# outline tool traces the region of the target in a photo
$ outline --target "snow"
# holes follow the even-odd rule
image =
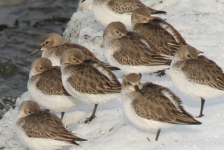
[[[168,129],[162,130],[158,141],[154,140],[156,133],[142,130],[134,126],[127,118],[124,113],[120,97],[104,104],[100,104],[96,114],[97,118],[87,125],[83,123],[86,117],[90,115],[93,108],[93,105],[83,105],[77,109],[66,112],[63,121],[67,129],[75,133],[81,137],[89,140],[86,142],[81,142],[79,147],[71,148],[73,147],[63,149],[76,150],[86,149],[91,150],[112,150],[116,149],[121,150],[151,150],[172,150],[176,149],[189,150],[200,150],[223,149],[224,125],[224,95],[206,100],[204,110],[205,117],[197,119],[203,123],[202,125],[176,125]],[[205,56],[213,60],[224,70],[224,30],[223,32],[224,22],[223,16],[224,10],[224,2],[220,0],[164,0],[162,4],[157,0],[141,0],[148,6],[153,6],[153,8],[167,11],[167,15],[160,16],[175,27],[180,32],[187,42],[187,43],[204,52]],[[106,62],[105,53],[103,46],[103,42],[102,35],[105,28],[95,21],[92,11],[84,10],[74,13],[64,33],[64,37],[68,40],[85,46],[91,50],[99,59]],[[16,108],[8,111],[0,122],[0,149],[9,150],[22,150],[27,149],[20,141],[15,131],[15,122],[17,115],[18,107],[22,101],[31,99],[30,94],[27,92],[17,99]],[[169,75],[169,71],[167,71],[167,75],[160,78],[153,74],[143,74],[142,82],[151,81],[169,88],[182,99],[185,109],[190,113],[195,116],[199,115],[200,105],[200,101],[196,101],[189,99],[180,93],[174,86]],[[116,71],[115,74],[121,82],[123,73]],[[56,113],[59,117],[61,113]],[[148,137],[150,141],[146,138]]]

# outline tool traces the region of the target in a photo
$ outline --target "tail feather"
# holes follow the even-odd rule
[[[120,70],[120,68],[113,66],[110,65],[103,62],[101,62],[102,64],[111,70]]]
[[[109,69],[112,70],[120,70],[120,68],[112,66],[108,66]]]
[[[201,122],[192,118],[193,120],[188,122],[181,120],[179,120],[177,119],[178,122],[183,122],[183,124],[194,125],[198,125],[203,124]]]
[[[151,12],[151,14],[166,14],[167,12],[166,11],[156,10],[149,7],[148,7]]]
[[[71,142],[72,143],[76,145],[80,145],[79,144],[75,142],[77,141],[89,141],[87,139],[83,139],[78,137],[77,138],[73,138]]]
[[[87,141],[89,140],[85,139],[77,137],[78,138],[73,138],[73,141]]]
[[[152,14],[166,14],[168,12],[164,11],[158,11],[157,9],[154,13],[153,11]]]

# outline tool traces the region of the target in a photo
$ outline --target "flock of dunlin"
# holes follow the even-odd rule
[[[157,71],[161,71],[164,75],[164,69],[170,69],[170,75],[175,86],[184,94],[192,99],[201,100],[201,107],[199,117],[203,117],[203,108],[205,99],[215,97],[224,94],[224,74],[221,68],[213,61],[200,54],[202,52],[187,44],[178,31],[171,25],[164,20],[158,17],[151,16],[151,14],[167,13],[164,11],[160,11],[147,7],[138,0],[93,0],[93,12],[96,20],[106,27],[103,35],[104,47],[106,51],[106,55],[109,65],[101,61],[89,50],[85,47],[77,44],[66,41],[63,37],[55,33],[49,33],[41,38],[39,48],[28,56],[42,50],[42,57],[35,60],[32,64],[27,87],[30,94],[35,101],[25,101],[20,105],[16,124],[19,137],[23,143],[33,150],[54,150],[71,145],[78,145],[75,141],[88,141],[77,136],[66,130],[62,122],[65,111],[78,107],[80,103],[91,104],[95,106],[91,115],[84,123],[91,122],[95,115],[98,104],[109,101],[117,97],[121,96],[126,116],[138,127],[148,131],[157,131],[155,140],[158,140],[160,130],[170,127],[176,124],[189,125],[197,125],[202,124],[183,108],[181,100],[172,91],[165,87],[150,82],[144,83],[140,83],[142,73],[151,73]],[[121,84],[113,73],[112,70],[120,70],[126,74]],[[61,112],[61,119],[49,111]],[[38,103],[49,110],[40,109]],[[133,31],[126,31],[130,29]]]

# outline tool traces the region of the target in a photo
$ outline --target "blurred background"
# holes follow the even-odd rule
[[[63,32],[69,20],[73,13],[77,10],[78,4],[78,0],[0,0],[0,67],[0,119],[3,114],[13,106],[17,97],[27,91],[27,82],[29,78],[29,73],[30,67],[33,61],[37,58],[41,56],[41,52],[34,55],[27,59],[23,59],[25,57],[38,47],[40,39],[44,35],[48,33],[54,32],[62,35]]]

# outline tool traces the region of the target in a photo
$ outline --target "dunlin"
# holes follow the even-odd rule
[[[201,106],[200,113],[198,117],[202,117],[203,115],[203,110],[204,104],[206,99],[218,96],[224,94],[224,74],[221,68],[213,61],[209,59],[202,55],[198,54],[202,52],[197,50],[196,50],[193,46],[186,45],[181,47],[176,52],[173,59],[171,64],[170,73],[172,80],[174,84],[182,93],[190,98],[197,100],[201,100]]]
[[[106,50],[106,54],[108,62],[112,65],[121,69],[121,71],[125,73],[125,74],[134,73],[142,73],[153,72],[169,68],[171,61],[168,57],[159,54],[153,53],[157,51],[155,46],[151,43],[149,42],[143,37],[136,33],[132,32],[127,32],[126,28],[124,24],[120,22],[111,22],[106,28],[103,35],[104,41],[104,46]]]
[[[126,115],[133,124],[142,129],[149,131],[158,131],[155,140],[157,141],[161,130],[172,126],[176,124],[187,125],[196,125],[201,123],[193,118],[191,114],[186,111],[181,104],[181,101],[172,91],[165,87],[149,82],[140,84],[141,74],[135,74],[133,73],[128,75],[123,79],[122,86],[121,95],[124,108]]]
[[[121,85],[114,74],[106,67],[102,64],[96,61],[90,59],[86,59],[80,51],[79,49],[71,49],[66,51],[65,51],[63,55],[62,56],[61,63],[62,81],[65,88],[68,92],[68,93],[77,98],[85,103],[90,104],[95,104],[95,106],[92,114],[91,117],[86,120],[86,122],[88,122],[92,120],[95,116],[95,112],[98,104],[106,102],[119,96],[120,96]]]
[[[183,45],[187,45],[186,41],[183,38],[177,30],[171,25],[164,20],[158,17],[151,17],[151,13],[149,9],[142,7],[144,8],[139,8],[135,10],[132,14],[132,31],[136,32],[140,34],[150,41],[158,48],[158,52],[161,54],[168,55],[174,55],[175,51],[180,47]]]
[[[141,7],[145,7],[150,10],[152,14],[162,14],[166,13],[165,11],[161,11],[153,9],[144,5],[141,1],[137,0],[93,0],[93,4],[92,9],[95,17],[97,21],[106,27],[109,23],[116,21],[120,21],[124,23],[128,29],[131,29],[131,15],[134,10]]]
[[[73,43],[70,42],[65,40],[62,36],[56,33],[50,33],[45,35],[41,38],[39,47],[26,57],[27,58],[36,53],[40,51],[42,51],[42,57],[44,57],[48,58],[52,61],[52,65],[55,66],[60,66],[60,60],[63,53],[68,49],[72,48],[76,48],[80,49],[83,54],[86,57],[84,58],[92,59],[98,62],[102,63],[112,70],[118,70],[120,69],[106,64],[99,60],[90,50],[85,47],[84,46]]]
[[[48,109],[58,112],[61,112],[61,119],[63,118],[64,112],[70,109],[75,108],[81,103],[81,102],[67,93],[62,84],[60,67],[57,66],[53,67],[51,61],[47,58],[42,57],[37,59],[33,62],[33,63],[31,68],[29,78],[28,85],[27,85],[29,93],[31,94],[32,98],[40,104]]]
[[[53,150],[60,149],[66,146],[77,145],[76,141],[87,141],[87,140],[76,136],[72,133],[67,130],[66,129],[61,121],[57,116],[52,113],[48,111],[39,109],[39,105],[34,101],[29,100],[21,103],[21,104],[18,111],[18,117],[16,123],[17,132],[20,139],[26,146],[33,150]]]

